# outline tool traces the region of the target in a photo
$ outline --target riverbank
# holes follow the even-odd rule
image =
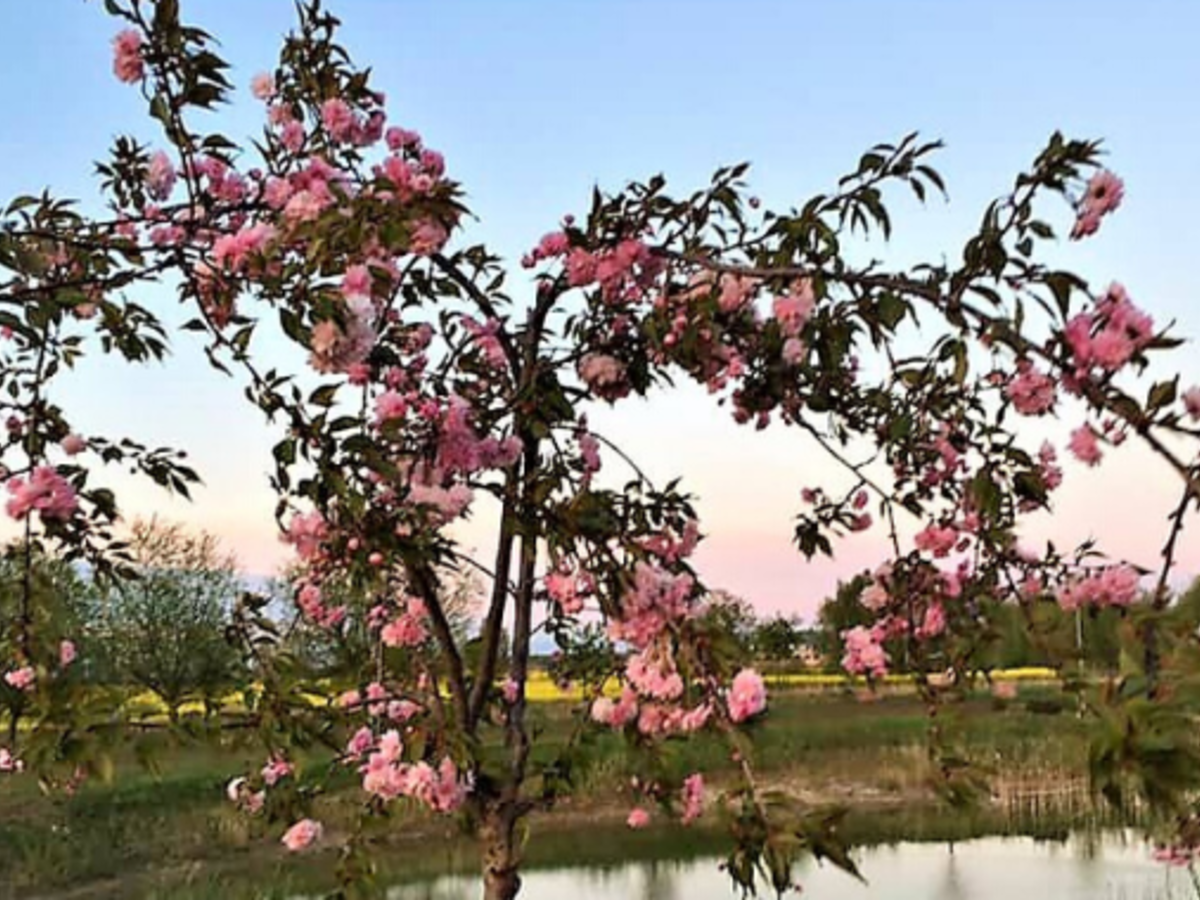
[[[867,704],[839,695],[781,694],[773,700],[771,713],[756,735],[756,763],[768,781],[815,804],[842,803],[853,809],[845,827],[852,840],[865,843],[909,839],[960,840],[981,834],[1014,833],[1062,836],[1070,829],[1115,824],[1093,811],[1081,788],[1086,756],[1084,726],[1046,691],[1030,689],[1001,712],[990,698],[978,697],[951,709],[941,724],[969,756],[992,767],[996,801],[973,813],[949,815],[931,802],[923,740],[928,723],[920,706],[912,697],[889,697]],[[262,833],[224,801],[223,786],[229,777],[262,765],[258,748],[230,741],[220,748],[176,747],[157,777],[133,770],[109,784],[88,784],[73,798],[43,798],[27,780],[9,779],[0,788],[0,879],[12,896],[85,900],[144,897],[215,898],[268,897],[317,892],[330,887],[334,856],[329,849],[299,858],[284,855],[276,832]],[[710,828],[653,828],[647,833],[630,833],[622,823],[631,801],[622,791],[631,763],[618,742],[603,736],[577,796],[562,802],[552,817],[530,820],[529,866],[628,861],[638,855],[707,855],[721,851],[721,835]],[[478,867],[473,848],[449,820],[399,814],[381,839],[381,877],[391,882]],[[719,782],[728,764],[722,744],[701,740],[672,747],[668,764],[682,771],[705,769]],[[343,772],[319,805],[334,838],[350,819],[362,795],[350,789],[352,773]],[[551,738],[565,731],[570,712],[561,704],[539,705],[536,724]],[[305,779],[328,764],[316,756],[301,761]]]

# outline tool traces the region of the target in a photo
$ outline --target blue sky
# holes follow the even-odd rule
[[[1091,243],[1063,246],[1055,256],[1100,283],[1117,278],[1159,321],[1176,318],[1185,334],[1200,335],[1200,278],[1190,261],[1200,241],[1200,182],[1194,172],[1200,125],[1194,106],[1200,85],[1199,5],[1185,2],[1000,2],[845,0],[836,3],[691,0],[490,0],[341,0],[328,5],[344,19],[343,42],[387,94],[391,121],[420,131],[446,158],[478,218],[469,233],[515,259],[566,212],[585,209],[593,183],[609,187],[662,171],[681,193],[703,182],[719,164],[751,160],[751,181],[768,206],[787,207],[832,184],[870,144],[915,130],[948,143],[939,160],[952,200],[922,210],[906,199],[896,204],[896,242],[871,252],[896,262],[955,255],[988,200],[1002,191],[1053,130],[1105,139],[1112,167],[1127,180],[1126,204]],[[699,495],[709,539],[700,557],[702,574],[767,608],[806,611],[844,572],[878,561],[879,543],[869,535],[849,542],[841,564],[805,565],[788,545],[798,490],[826,471],[807,445],[785,432],[759,436],[737,429],[698,392],[686,391],[595,418],[663,478],[680,473]],[[193,505],[165,504],[147,490],[133,487],[126,495],[131,513],[157,510],[219,532],[252,570],[266,571],[282,557],[272,530],[264,467],[271,438],[231,382],[208,370],[196,347],[179,334],[176,363],[148,374],[92,362],[60,394],[84,430],[121,433],[189,448],[208,484]],[[0,197],[44,188],[94,201],[91,167],[119,132],[152,138],[139,98],[111,77],[109,40],[116,27],[96,1],[44,0],[5,5],[0,47],[5,126],[0,132]],[[1153,562],[1161,519],[1171,503],[1167,480],[1143,484],[1145,455],[1124,448],[1104,471],[1073,476],[1064,490],[1063,514],[1043,527],[1065,542],[1095,535],[1140,561]],[[293,11],[287,0],[182,0],[184,15],[218,35],[239,86],[272,63]],[[262,108],[245,92],[220,116],[228,134],[256,132]],[[176,313],[170,293],[150,290],[144,298],[171,319]],[[1200,548],[1194,531],[1184,541],[1189,571],[1200,571]],[[1200,356],[1192,346],[1181,355],[1189,379],[1200,380]],[[1112,516],[1114,487],[1130,491],[1119,517]],[[466,537],[483,544],[489,527],[481,521]]]

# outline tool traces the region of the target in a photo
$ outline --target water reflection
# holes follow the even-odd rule
[[[956,844],[900,844],[863,849],[857,856],[869,883],[862,885],[830,867],[808,862],[799,873],[806,897],[827,900],[1117,900],[1195,900],[1184,871],[1169,871],[1151,861],[1144,845],[1121,833],[1101,838],[1081,837],[1058,843],[1037,842],[1028,838],[984,838]],[[681,862],[660,861],[605,868],[560,869],[530,872],[526,877],[520,900],[731,900],[737,896],[715,859]],[[454,877],[423,884],[398,886],[388,892],[388,900],[476,900],[480,887],[475,879]]]

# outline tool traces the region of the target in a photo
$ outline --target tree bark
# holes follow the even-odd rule
[[[514,900],[519,893],[521,882],[518,872],[518,861],[514,841],[515,823],[512,818],[499,811],[492,811],[479,832],[483,849],[483,864],[484,900]]]

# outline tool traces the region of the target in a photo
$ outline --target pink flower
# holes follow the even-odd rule
[[[312,330],[310,346],[312,351],[309,362],[315,370],[323,374],[348,371],[352,366],[365,362],[376,342],[378,336],[373,321],[374,309],[368,299],[355,297],[346,303],[344,328],[328,318],[317,323]]]
[[[1123,198],[1124,186],[1120,178],[1106,170],[1101,170],[1092,176],[1077,209],[1077,218],[1071,234],[1072,239],[1077,239],[1093,234],[1098,230],[1101,218],[1116,209]]]
[[[627,818],[627,826],[632,829],[641,829],[646,827],[650,822],[651,816],[643,807],[635,807],[629,814]]]
[[[323,831],[322,823],[306,818],[295,823],[286,831],[281,840],[288,850],[294,852],[302,850],[321,838]]]
[[[386,716],[393,721],[398,722],[406,722],[422,711],[422,707],[417,703],[404,699],[395,700],[389,701],[386,708]]]
[[[348,141],[354,133],[355,119],[353,112],[347,103],[339,98],[332,98],[325,101],[321,107],[321,114],[322,122],[334,140],[338,142]]]
[[[328,527],[320,513],[315,511],[307,514],[297,514],[291,519],[286,533],[283,538],[284,542],[293,545],[298,555],[303,559],[312,559],[320,553],[321,546],[328,534]]]
[[[306,137],[306,132],[303,124],[295,119],[284,123],[279,135],[279,139],[284,148],[293,153],[297,153],[303,145]],[[300,218],[315,218],[315,213]],[[267,198],[272,206],[279,205]]]
[[[65,668],[71,664],[77,657],[77,649],[75,644],[70,640],[61,640],[59,647],[59,662],[61,667]]]
[[[1045,414],[1053,408],[1056,398],[1054,380],[1049,376],[1039,372],[1025,359],[1018,363],[1018,373],[1005,387],[1005,394],[1012,403],[1017,412],[1024,415],[1037,416]]]
[[[793,285],[790,293],[776,299],[773,304],[773,312],[782,332],[793,337],[798,336],[805,326],[815,307],[815,297],[811,282],[807,279],[801,279]]]
[[[36,672],[31,666],[26,666],[7,672],[4,676],[4,681],[14,689],[23,691],[29,689],[33,684],[36,678]]]
[[[144,73],[144,67],[142,51],[143,37],[138,31],[127,29],[118,33],[113,40],[114,55],[113,66],[114,75],[123,83],[132,83],[142,80]]]
[[[944,632],[946,625],[945,611],[941,603],[935,601],[927,608],[922,622],[915,632],[917,638],[924,639],[935,637]]]
[[[423,610],[419,612],[409,610],[383,626],[380,632],[380,638],[384,645],[390,647],[413,647],[418,646],[426,640],[428,633],[425,626]]]
[[[682,789],[683,813],[681,819],[683,824],[689,824],[700,816],[703,810],[705,787],[703,777],[700,773],[695,773],[685,778]]]
[[[956,529],[950,526],[938,526],[931,524],[917,534],[914,538],[914,544],[918,550],[930,553],[937,558],[944,558],[953,550],[958,540],[959,535]]]
[[[375,743],[374,735],[370,728],[362,725],[351,738],[347,745],[346,751],[349,756],[360,757],[373,747]]]
[[[741,722],[765,710],[767,698],[765,685],[761,676],[754,669],[743,669],[735,675],[727,696],[730,717],[734,723]]]
[[[1076,458],[1090,466],[1096,466],[1102,459],[1102,453],[1099,447],[1097,433],[1090,425],[1086,424],[1072,431],[1068,447]]]
[[[408,400],[398,392],[390,390],[377,396],[375,400],[375,419],[376,425],[381,425],[391,420],[401,418],[408,412]]]
[[[1075,578],[1064,585],[1057,593],[1058,604],[1065,610],[1072,611],[1084,606],[1104,606],[1127,607],[1137,599],[1139,588],[1139,576],[1136,570],[1126,565],[1118,565],[1101,570],[1089,572]]]
[[[1098,170],[1089,181],[1084,197],[1084,203],[1097,213],[1102,216],[1117,209],[1123,199],[1124,189],[1123,181],[1119,177],[1107,170]]]
[[[888,656],[874,631],[863,626],[857,626],[841,633],[845,644],[845,652],[842,659],[842,667],[851,674],[861,674],[868,673],[876,677],[886,675]]]
[[[261,770],[261,774],[265,784],[269,787],[273,786],[285,777],[292,775],[294,770],[292,765],[285,760],[279,757],[274,757],[267,762]]]
[[[611,356],[595,353],[590,353],[583,356],[578,365],[579,375],[592,391],[599,396],[610,401],[625,396],[629,389],[626,377],[626,367],[622,362]]]
[[[169,198],[176,181],[176,175],[175,168],[169,156],[164,151],[158,150],[150,157],[145,180],[147,191],[153,199],[160,202],[165,201]]]
[[[12,755],[11,751],[7,748],[0,748],[0,772],[21,772],[24,767],[24,763]]]
[[[417,223],[413,231],[409,250],[416,256],[430,256],[439,252],[448,240],[448,231],[441,223],[431,219],[426,219]]]
[[[5,487],[12,496],[6,504],[7,514],[16,519],[23,519],[32,511],[38,511],[43,521],[52,520],[66,521],[78,510],[78,503],[73,487],[53,467],[39,466],[32,471],[28,478],[11,478]]]
[[[503,684],[501,692],[505,702],[511,705],[517,702],[520,694],[520,686],[514,679],[508,678]]]
[[[273,98],[276,92],[276,86],[272,73],[262,72],[255,75],[251,81],[251,93],[257,99],[264,101],[268,101]]]
[[[807,349],[803,341],[796,337],[790,337],[784,343],[782,350],[782,358],[786,365],[797,365],[803,361],[806,355]]]
[[[359,264],[349,267],[344,274],[341,288],[344,296],[348,298],[357,297],[370,298],[372,281],[370,272],[367,266]]]
[[[87,449],[88,444],[84,438],[77,434],[69,434],[59,443],[62,450],[70,456],[75,456]]]
[[[420,135],[416,132],[397,127],[387,128],[384,138],[390,150],[397,151],[409,147],[416,149],[420,147],[421,141]]]
[[[1194,421],[1200,422],[1200,386],[1194,386],[1183,393],[1181,398],[1188,416]]]
[[[371,682],[366,689],[366,697],[369,702],[367,706],[368,714],[372,716],[381,716],[386,712],[387,704],[387,699],[390,693],[384,685],[378,682]]]

